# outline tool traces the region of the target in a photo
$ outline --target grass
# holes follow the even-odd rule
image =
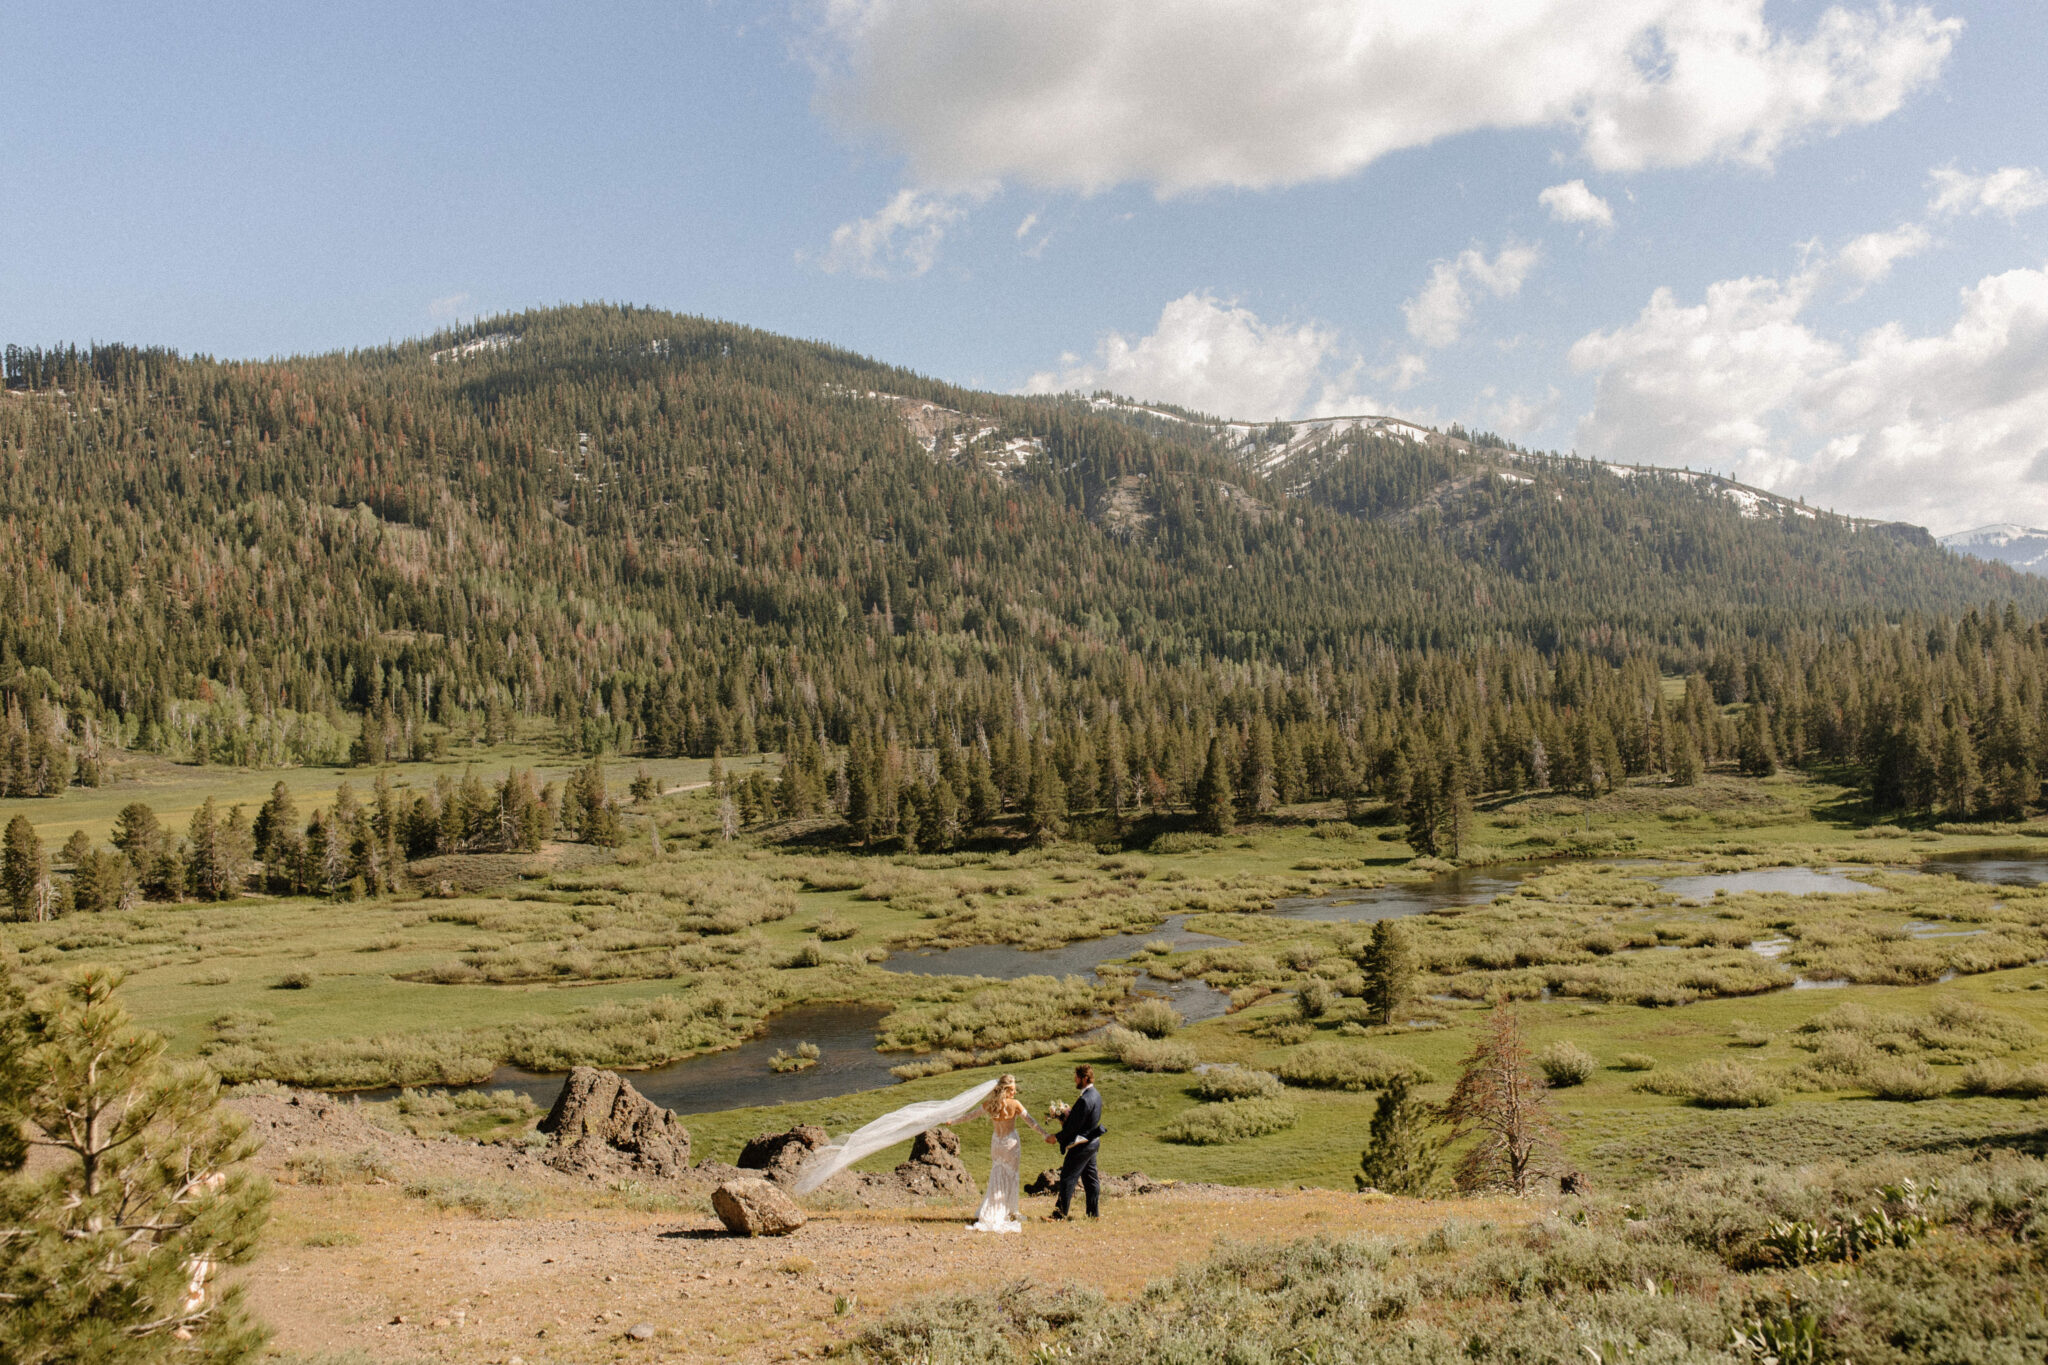
[[[478,1081],[504,1061],[550,1071],[581,1061],[636,1067],[733,1044],[776,1009],[812,1002],[868,1002],[888,1009],[882,1034],[918,1081],[862,1096],[691,1118],[703,1154],[730,1159],[745,1138],[802,1120],[839,1129],[909,1100],[953,1093],[1000,1068],[1017,1072],[1035,1109],[1066,1094],[1073,1059],[1100,1060],[1113,1117],[1105,1162],[1165,1177],[1347,1188],[1371,1118],[1375,1086],[1401,1070],[1430,1076],[1421,1097],[1442,1099],[1486,1001],[1502,993],[1520,1002],[1533,1046],[1587,1048],[1597,1065],[1554,1099],[1571,1159],[1605,1179],[1656,1168],[1653,1139],[1717,1117],[1693,1094],[1643,1091],[1638,1080],[1704,1077],[1700,1063],[1737,1060],[1778,1097],[1767,1117],[1800,1132],[1848,1134],[1819,1115],[1841,1107],[1874,1131],[2000,1132],[2048,1067],[2048,971],[2048,893],[1905,874],[1891,864],[2032,838],[2033,828],[1964,833],[1863,826],[1843,788],[1789,774],[1757,783],[1718,776],[1682,793],[1630,787],[1594,802],[1544,795],[1488,804],[1479,834],[1501,856],[1601,845],[1657,862],[1546,864],[1493,904],[1447,908],[1406,921],[1426,974],[1395,1028],[1364,1024],[1358,958],[1368,926],[1271,915],[1275,898],[1421,881],[1392,825],[1341,821],[1334,807],[1302,808],[1224,839],[1138,831],[1128,847],[982,848],[949,855],[862,854],[754,833],[724,847],[704,792],[673,793],[644,807],[665,832],[659,860],[640,841],[615,856],[572,847],[505,864],[497,885],[470,895],[341,903],[251,897],[222,905],[142,905],[131,913],[0,928],[30,978],[48,981],[80,961],[110,961],[128,971],[127,1002],[144,1021],[238,1080],[271,1074],[338,1087]],[[1233,944],[1177,949],[1159,937],[1095,977],[1005,982],[889,973],[872,959],[893,949],[987,942],[1034,948],[1110,931],[1148,935],[1170,914]],[[28,810],[50,843],[139,797],[172,820],[206,793],[254,804],[278,776],[139,764],[117,788],[0,806]],[[1295,1125],[1215,1147],[1165,1143],[1160,1136],[1203,1096],[1204,1076],[1142,1066],[1208,1061],[1282,1076]],[[1802,897],[1749,893],[1689,905],[1654,884],[1665,871],[1732,871],[1780,864],[1855,867],[1877,895]],[[1176,1029],[1161,1005],[1129,1002],[1124,990],[1139,962],[1163,980],[1198,978],[1232,994],[1234,1013]],[[405,1121],[504,1137],[530,1120],[520,1115],[412,1114]],[[341,773],[284,773],[306,810]],[[1088,1031],[1120,1010],[1130,1028],[1171,1037],[1088,1039]],[[702,763],[649,764],[666,786],[701,779]],[[1783,989],[1794,976],[1850,982],[1828,992]],[[509,749],[482,770],[539,757]],[[430,769],[406,764],[399,777],[431,782]]]

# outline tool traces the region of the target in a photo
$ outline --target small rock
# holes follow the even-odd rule
[[[400,1314],[393,1317],[390,1321],[390,1325],[402,1325],[406,1324],[408,1320],[405,1315]]]
[[[450,1323],[448,1318],[435,1318],[428,1323],[429,1327],[435,1329],[440,1329],[448,1327]]]
[[[808,1221],[804,1212],[776,1185],[759,1177],[744,1177],[719,1184],[711,1196],[714,1209],[730,1233],[748,1236],[782,1236],[794,1231]]]
[[[635,1325],[627,1331],[626,1335],[633,1340],[643,1342],[651,1340],[656,1334],[653,1326],[644,1322]]]

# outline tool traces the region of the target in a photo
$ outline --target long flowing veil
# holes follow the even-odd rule
[[[797,1194],[808,1194],[836,1174],[865,1157],[936,1126],[960,1121],[971,1115],[994,1090],[999,1081],[991,1080],[951,1098],[913,1103],[882,1116],[836,1142],[815,1151],[800,1170],[790,1189]]]

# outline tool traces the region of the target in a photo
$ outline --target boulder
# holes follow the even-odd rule
[[[777,1185],[761,1177],[747,1176],[721,1183],[712,1193],[712,1203],[715,1211],[730,1233],[747,1236],[782,1236],[793,1232],[807,1221],[806,1215]]]
[[[786,1132],[760,1135],[746,1144],[737,1160],[738,1167],[744,1170],[761,1172],[765,1178],[784,1184],[794,1177],[814,1151],[831,1143],[826,1129],[810,1125],[801,1125]]]
[[[553,1168],[574,1174],[599,1175],[632,1174],[671,1178],[686,1174],[690,1165],[690,1136],[672,1112],[650,1102],[615,1072],[580,1065],[572,1070],[547,1117],[537,1127],[552,1140],[543,1160]]]
[[[979,1187],[959,1157],[959,1137],[950,1127],[942,1126],[919,1134],[913,1142],[909,1159],[895,1168],[894,1174],[900,1179],[905,1190],[913,1196],[973,1196]]]

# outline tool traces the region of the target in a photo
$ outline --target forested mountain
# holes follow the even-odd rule
[[[581,307],[505,316],[401,347],[231,364],[129,347],[8,351],[0,417],[0,515],[9,550],[0,588],[0,681],[8,710],[0,785],[19,794],[89,773],[102,742],[236,764],[408,757],[444,734],[501,728],[512,714],[551,717],[580,750],[699,754],[844,745],[977,748],[1014,787],[1048,764],[1095,805],[1114,744],[1129,798],[1192,799],[1215,735],[1230,732],[1228,767],[1284,765],[1302,791],[1349,791],[1390,770],[1409,714],[1450,748],[1477,756],[1496,730],[1503,755],[1486,780],[1533,780],[1595,699],[1611,744],[1637,745],[1630,767],[1670,761],[1659,709],[1659,674],[1720,672],[1759,685],[1855,632],[2012,601],[2028,622],[2048,613],[2048,582],[1948,555],[1919,534],[1727,495],[1723,487],[1511,451],[1484,438],[1417,439],[1388,429],[1330,428],[1308,443],[1277,431],[1226,438],[1182,415],[968,392],[830,348],[709,321],[623,307]],[[1279,463],[1247,457],[1262,439],[1302,446]],[[1077,745],[1100,775],[1077,778]]]

